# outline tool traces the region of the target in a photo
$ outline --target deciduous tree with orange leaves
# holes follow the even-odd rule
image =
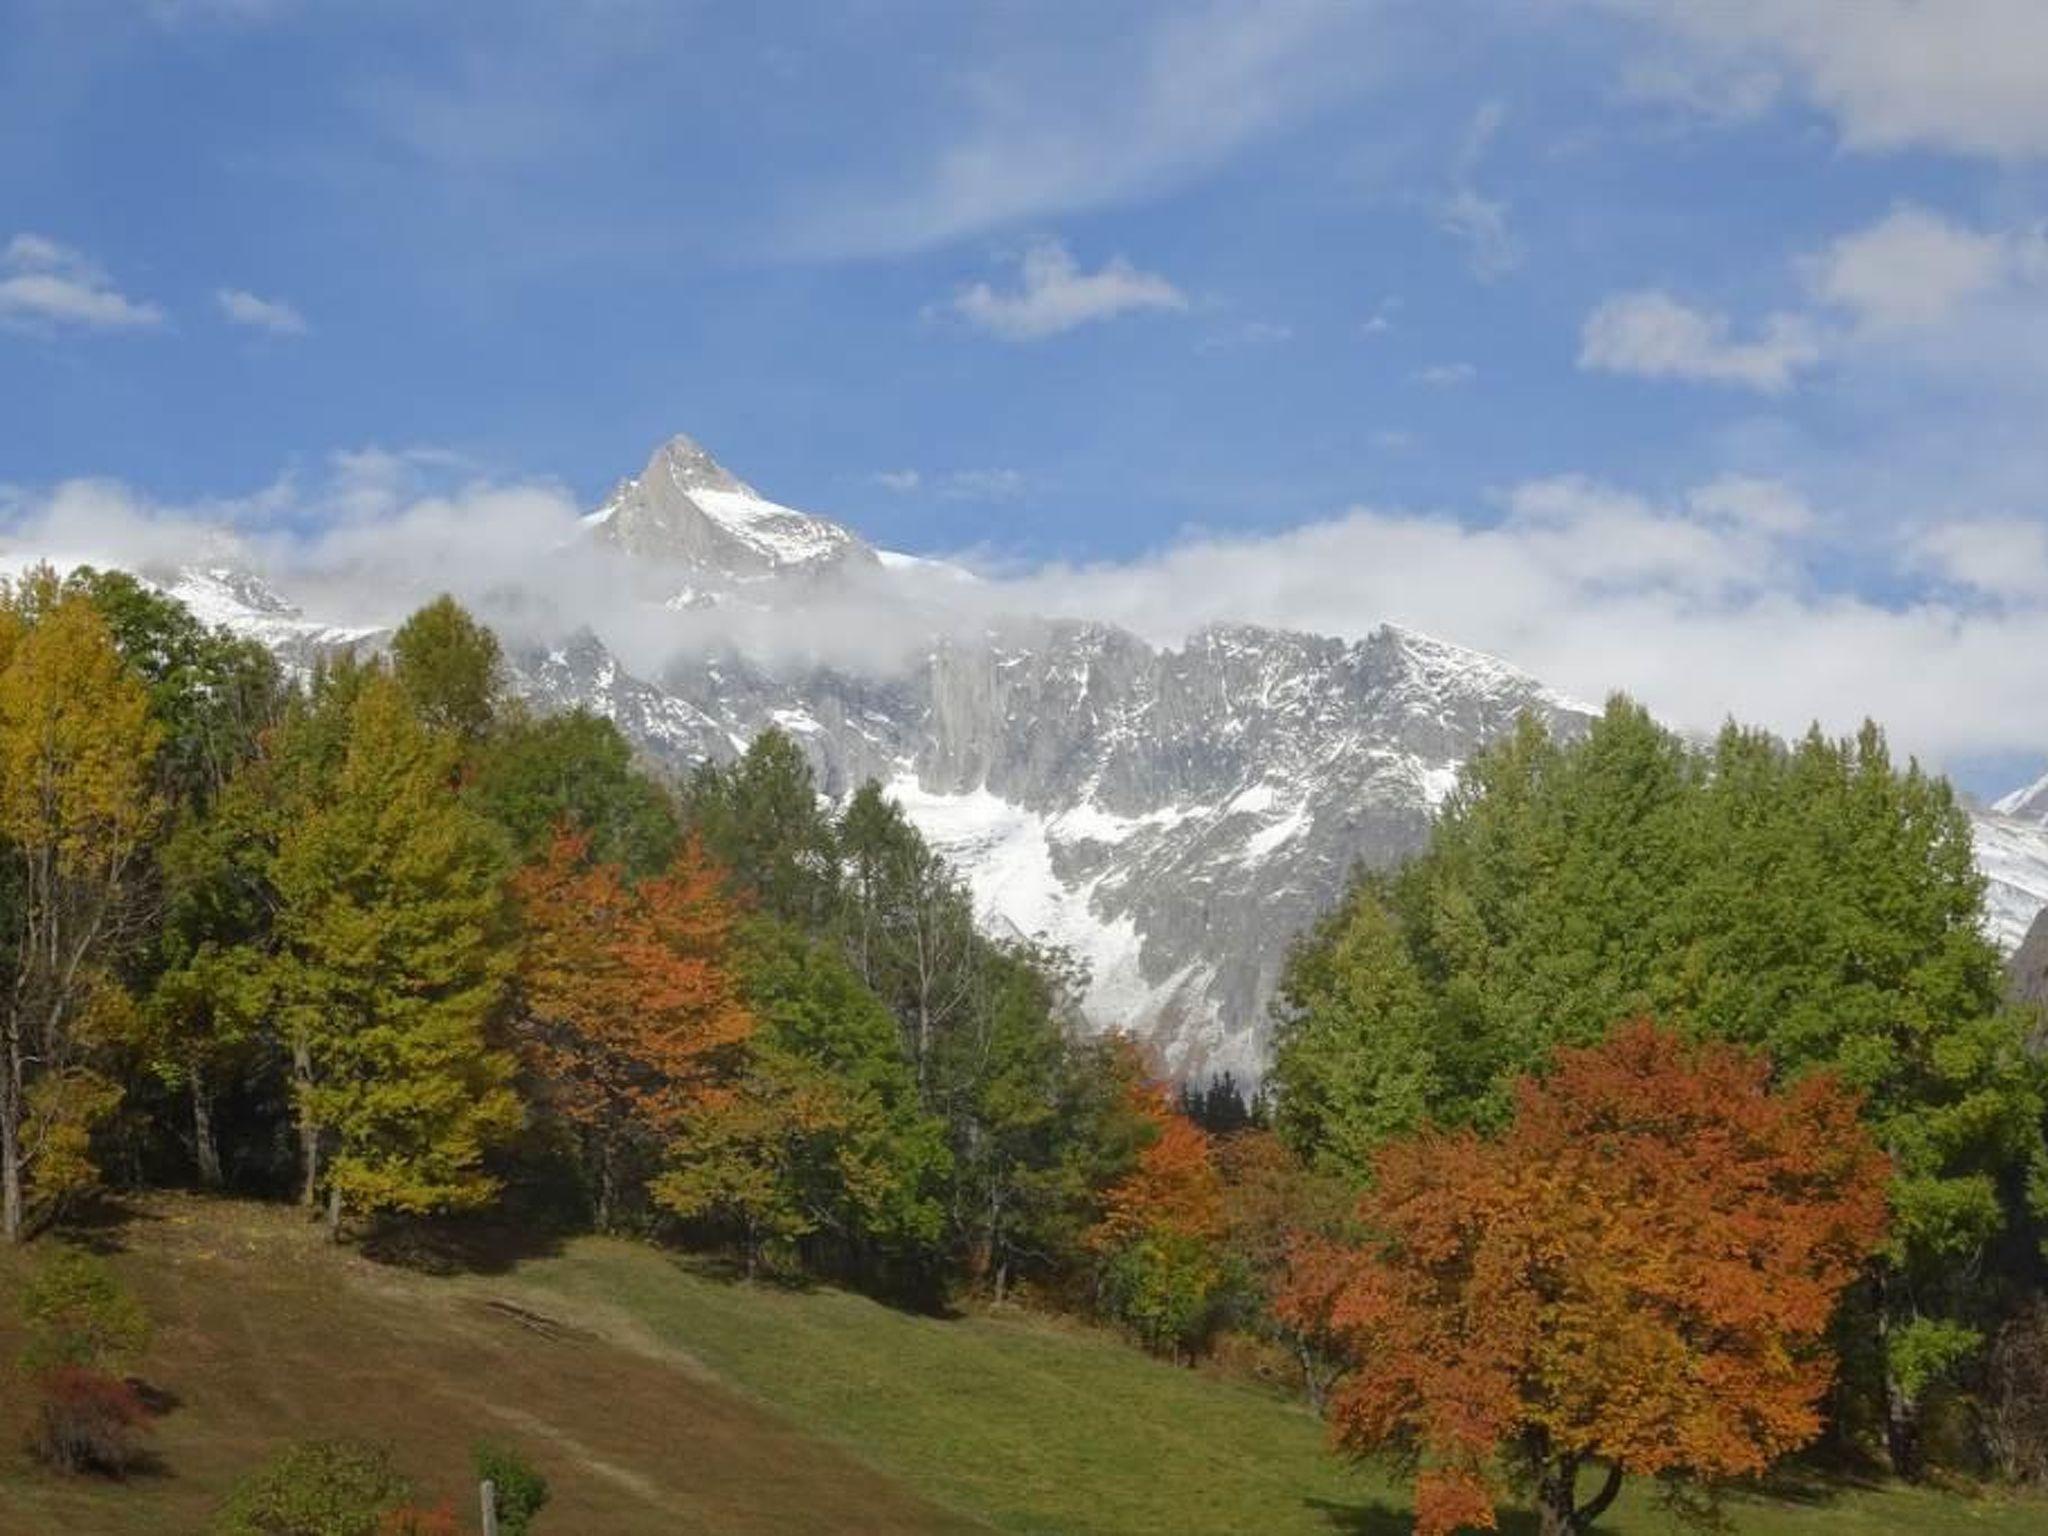
[[[1220,1242],[1224,1225],[1223,1185],[1213,1158],[1212,1137],[1176,1108],[1158,1085],[1140,1084],[1132,1089],[1133,1112],[1152,1124],[1153,1132],[1131,1171],[1105,1191],[1102,1218],[1088,1235],[1089,1245],[1104,1256],[1103,1293],[1110,1308],[1151,1347],[1180,1358],[1191,1351],[1209,1330],[1226,1276]]]
[[[1493,1527],[1497,1469],[1528,1480],[1546,1536],[1582,1533],[1610,1505],[1627,1473],[1700,1484],[1757,1473],[1814,1438],[1834,1363],[1823,1341],[1838,1298],[1885,1235],[1887,1161],[1858,1122],[1856,1097],[1819,1075],[1774,1092],[1763,1057],[1723,1045],[1694,1045],[1647,1022],[1635,1022],[1594,1048],[1560,1050],[1548,1075],[1517,1084],[1512,1121],[1498,1138],[1430,1130],[1383,1147],[1359,1214],[1368,1238],[1356,1248],[1307,1247],[1283,1308],[1338,1333],[1357,1367],[1332,1402],[1336,1440],[1352,1453],[1392,1451],[1415,1459],[1419,1533]]]
[[[721,871],[693,839],[685,841],[664,873],[633,884],[617,866],[592,860],[587,835],[563,828],[541,858],[513,880],[526,931],[520,966],[522,1056],[551,1110],[578,1133],[592,1179],[598,1225],[611,1225],[625,1176],[674,1137],[691,1116],[729,1097],[754,1022],[743,1000],[733,958],[734,915]]]

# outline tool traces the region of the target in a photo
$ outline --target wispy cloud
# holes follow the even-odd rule
[[[1652,378],[1669,378],[1748,388],[1774,395],[1789,390],[1799,373],[1819,363],[1823,354],[1820,339],[1806,317],[1782,313],[1769,316],[1753,338],[1738,339],[1727,316],[1693,308],[1660,289],[1619,294],[1604,301],[1589,315],[1582,330],[1579,363],[1581,368]]]
[[[1186,310],[1189,301],[1175,285],[1160,275],[1139,270],[1121,257],[1115,258],[1093,272],[1085,272],[1061,243],[1048,240],[1032,244],[1019,262],[1019,287],[1002,291],[983,281],[962,289],[943,307],[976,328],[1009,341],[1032,341],[1133,312]]]
[[[0,321],[48,329],[131,330],[159,328],[166,320],[165,312],[155,303],[131,299],[115,288],[106,273],[82,253],[39,234],[19,233],[0,252]]]
[[[1631,73],[1639,89],[1662,83],[1668,96],[1725,117],[1754,116],[1773,95],[1796,94],[1833,119],[1846,146],[1864,151],[1920,147],[2013,159],[2048,157],[2048,9],[2035,0],[1713,0],[1589,0],[1655,27],[1668,50],[1650,69],[1637,64]]]
[[[1452,190],[1435,206],[1438,226],[1465,245],[1469,270],[1482,281],[1492,282],[1517,268],[1524,257],[1521,242],[1510,227],[1508,202],[1482,194],[1475,182],[1484,155],[1506,121],[1505,107],[1499,102],[1487,102],[1476,110],[1463,139],[1455,164]]]
[[[1451,388],[1472,382],[1477,376],[1477,369],[1472,363],[1462,361],[1435,364],[1418,369],[1411,376],[1414,381],[1433,388]]]
[[[1147,9],[1113,8],[1102,15],[1139,16],[1138,24],[1090,28],[1086,44],[1012,50],[983,59],[961,76],[956,119],[936,134],[941,147],[898,185],[809,188],[790,220],[789,243],[811,255],[885,255],[927,248],[993,229],[1044,221],[1181,184],[1340,95],[1364,89],[1374,77],[1365,40],[1382,7],[1359,0],[1206,0]]]
[[[282,300],[265,299],[242,289],[223,288],[216,291],[215,298],[222,313],[231,323],[263,331],[275,336],[298,337],[308,333],[308,324],[296,307]]]

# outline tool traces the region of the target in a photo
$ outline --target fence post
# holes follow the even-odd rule
[[[480,1496],[483,1536],[498,1536],[497,1505],[495,1484],[491,1479],[484,1479],[480,1486]]]

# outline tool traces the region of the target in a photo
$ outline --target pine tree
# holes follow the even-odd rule
[[[281,945],[272,973],[278,1012],[297,1058],[296,1105],[311,1148],[324,1154],[329,1230],[338,1234],[344,1210],[421,1212],[478,1205],[497,1187],[482,1167],[485,1150],[517,1128],[523,1113],[510,1085],[513,1061],[488,1038],[511,963],[500,840],[451,793],[456,744],[418,719],[396,681],[372,674],[355,689],[338,773],[322,793],[300,804],[280,839],[275,876]]]

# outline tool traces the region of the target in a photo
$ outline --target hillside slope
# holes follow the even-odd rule
[[[439,1279],[332,1250],[289,1209],[166,1197],[147,1201],[105,1237],[115,1263],[156,1314],[160,1336],[143,1374],[178,1402],[160,1426],[161,1472],[120,1486],[54,1479],[25,1460],[11,1425],[0,1451],[0,1532],[106,1536],[196,1532],[237,1474],[287,1438],[348,1433],[387,1439],[426,1490],[465,1499],[468,1446],[485,1433],[517,1442],[548,1472],[557,1494],[537,1536],[753,1532],[1242,1533],[1393,1536],[1408,1529],[1404,1500],[1389,1481],[1331,1458],[1319,1424],[1292,1402],[1257,1388],[1158,1363],[1100,1332],[1019,1313],[947,1319],[910,1316],[843,1292],[739,1286],[645,1245],[591,1239]],[[1808,1484],[1786,1499],[1735,1501],[1737,1532],[2016,1536],[2042,1527],[2043,1506]],[[1601,1528],[1625,1536],[1673,1529],[1635,1488]],[[21,1256],[0,1252],[0,1298],[18,1281]],[[0,1308],[0,1353],[15,1354],[9,1309]]]

